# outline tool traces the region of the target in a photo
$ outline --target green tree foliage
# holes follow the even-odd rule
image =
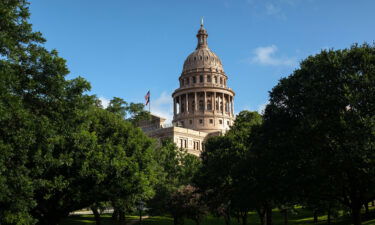
[[[144,110],[144,104],[140,103],[129,103],[120,98],[116,97],[114,97],[110,102],[108,107],[105,109],[120,116],[122,118],[127,118],[125,119],[133,124],[133,125],[137,125],[140,121],[148,120],[152,117],[151,116],[149,112]]]
[[[97,107],[98,100],[84,93],[90,89],[89,83],[80,77],[66,81],[65,76],[69,73],[64,59],[60,58],[55,50],[49,51],[42,46],[44,40],[39,33],[32,32],[31,26],[27,21],[29,15],[27,2],[22,0],[7,0],[0,2],[0,149],[0,224],[37,224],[55,225],[71,211],[92,205],[104,201],[144,198],[150,198],[154,194],[153,189],[155,165],[153,149],[154,143],[131,123],[118,116],[124,113],[121,99],[114,99],[111,106],[113,112]],[[129,109],[132,115],[139,115],[139,108],[135,107]]]
[[[231,213],[237,217],[241,218],[243,225],[247,224],[247,212],[258,207],[254,203],[253,193],[254,179],[254,174],[252,170],[251,160],[247,160],[254,154],[253,142],[257,127],[262,123],[262,116],[255,112],[243,111],[237,117],[234,124],[229,132],[225,136],[209,138],[205,146],[205,151],[201,154],[202,162],[202,166],[195,180],[198,186],[205,194],[205,196],[212,211],[217,215],[223,216],[229,225]]]
[[[319,54],[308,57],[292,75],[281,80],[270,94],[270,103],[265,110],[265,128],[268,134],[268,149],[273,149],[273,153],[285,162],[280,168],[288,181],[288,185],[299,189],[304,198],[309,198],[312,193],[320,192],[320,199],[325,200],[330,199],[337,200],[351,209],[354,225],[361,224],[360,212],[362,205],[375,198],[375,134],[375,46],[365,44],[361,46],[355,45],[349,49],[323,51]],[[313,198],[318,196],[313,193]]]
[[[182,149],[180,149],[169,139],[161,140],[161,144],[159,148],[155,150],[155,159],[158,163],[158,174],[157,183],[155,186],[155,196],[148,203],[148,205],[151,209],[150,213],[159,215],[165,213],[172,213],[171,202],[172,196],[182,187],[192,183],[192,179],[199,168],[201,163],[199,158],[193,155],[191,155]]]
[[[186,185],[173,192],[170,198],[169,205],[169,210],[174,219],[174,225],[184,224],[184,217],[190,218],[198,225],[201,223],[207,213],[207,208],[204,202],[200,193],[194,187],[190,185]]]

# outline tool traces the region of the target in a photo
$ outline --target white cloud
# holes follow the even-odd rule
[[[167,119],[165,123],[168,124],[172,122],[173,116],[173,100],[171,96],[171,95],[166,92],[162,92],[160,96],[154,100],[151,97],[151,113],[153,114]]]
[[[100,100],[103,107],[103,108],[107,108],[110,102],[110,100],[102,96],[98,98],[100,99],[98,100]]]
[[[277,46],[273,45],[270,46],[262,47],[257,48],[253,51],[254,55],[251,59],[251,63],[254,63],[262,65],[281,66],[295,66],[297,65],[296,58],[280,57],[274,56],[278,49]]]

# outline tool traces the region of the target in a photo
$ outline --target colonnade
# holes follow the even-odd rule
[[[199,91],[193,92],[188,92],[180,94],[174,97],[174,115],[186,114],[195,113],[208,112],[225,114],[230,116],[234,116],[234,100],[233,95],[228,94],[221,92]]]

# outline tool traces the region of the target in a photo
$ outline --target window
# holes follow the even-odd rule
[[[213,119],[210,119],[209,122],[211,124],[213,124]]]
[[[203,119],[199,119],[199,123],[202,124],[203,124]]]
[[[183,148],[183,139],[180,139],[180,148]]]
[[[200,145],[199,141],[194,141],[193,145],[194,144],[194,146],[193,146],[194,150],[199,150],[200,149]]]
[[[202,111],[204,110],[204,105],[203,100],[199,100],[199,110]]]
[[[227,123],[228,127],[230,124],[228,120]]]
[[[219,124],[222,124],[224,122],[221,120],[219,120]]]
[[[223,82],[222,78],[220,76],[220,84],[224,83]]]
[[[194,75],[193,79],[193,83],[196,83],[196,77]]]
[[[207,82],[211,82],[211,76],[209,76],[211,75],[207,76]]]
[[[217,77],[215,75],[214,79],[214,83],[217,83]]]
[[[212,104],[211,100],[208,100],[207,103],[207,110],[212,110]],[[210,97],[209,95],[208,98]]]
[[[187,148],[187,140],[185,138],[184,143],[185,148]]]
[[[192,120],[189,120],[189,124],[192,124]]]
[[[200,75],[200,83],[203,83],[203,75]]]
[[[189,84],[190,79],[188,78],[186,78],[186,82],[184,83]]]

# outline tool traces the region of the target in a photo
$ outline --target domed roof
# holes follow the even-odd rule
[[[207,39],[208,35],[207,32],[203,26],[203,24],[201,24],[201,26],[198,32],[197,36],[198,40],[198,44],[196,50],[188,56],[184,63],[183,68],[183,72],[186,72],[190,70],[206,68],[221,71],[223,71],[223,67],[221,61],[217,55],[208,48]]]
[[[221,61],[218,56],[209,49],[207,48],[199,48],[189,55],[185,61],[183,67],[183,72],[199,68],[211,68],[215,70],[217,69],[219,71],[223,71],[223,67]]]

